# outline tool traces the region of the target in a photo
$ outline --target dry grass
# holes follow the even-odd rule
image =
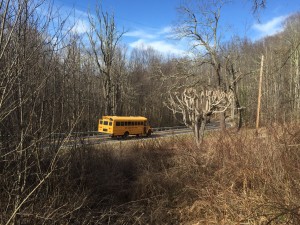
[[[80,196],[84,201],[81,207],[59,222],[62,223],[73,223],[71,218],[75,218],[81,224],[246,224],[252,225],[267,224],[300,224],[300,127],[296,125],[270,127],[263,129],[258,137],[253,130],[243,130],[238,133],[229,131],[225,134],[214,132],[207,135],[201,149],[197,149],[190,136],[177,136],[165,141],[160,139],[146,142],[134,142],[130,145],[124,145],[122,150],[111,146],[104,146],[100,149],[85,148],[72,151],[61,160],[66,164],[59,174],[65,174],[63,184],[51,179],[49,182],[58,182],[55,190],[62,193],[69,193],[73,196]],[[73,199],[65,197],[68,202]]]
[[[101,223],[136,224],[287,224],[300,224],[300,170],[300,130],[298,126],[278,127],[262,130],[257,137],[254,131],[244,130],[238,133],[228,131],[225,135],[215,132],[207,136],[201,149],[197,149],[191,138],[183,138],[177,137],[167,141],[158,140],[145,143],[136,143],[116,155],[110,151],[106,152],[111,158],[106,160],[108,168],[101,168],[102,173],[109,174],[110,179],[100,178],[99,182],[108,185],[107,193],[112,201],[100,209]]]

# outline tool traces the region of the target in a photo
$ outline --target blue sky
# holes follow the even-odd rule
[[[117,24],[120,29],[124,28],[127,32],[124,36],[122,42],[126,44],[129,48],[138,47],[145,47],[149,46],[165,54],[184,55],[189,47],[186,40],[177,41],[170,38],[171,27],[176,23],[178,16],[176,9],[183,0],[102,0],[103,9],[114,13]],[[275,34],[281,31],[282,27],[282,22],[290,15],[300,10],[300,0],[267,0],[267,8],[260,13],[259,18],[251,14],[251,4],[249,0],[231,0],[233,1],[223,7],[221,13],[221,24],[225,39],[234,36],[247,37],[254,41],[269,35]],[[73,30],[83,35],[89,28],[87,17],[87,11],[93,12],[97,1],[67,0],[54,0],[55,6],[59,7],[66,12],[76,10],[72,15],[72,19],[76,23]]]

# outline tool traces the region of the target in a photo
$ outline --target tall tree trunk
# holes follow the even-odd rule
[[[223,113],[220,113],[220,129],[223,131],[227,130],[226,129],[226,124],[225,120],[226,116],[225,112],[221,112]]]
[[[196,143],[198,147],[200,147],[203,141],[204,137],[204,133],[207,121],[207,116],[205,115],[203,116],[197,116],[196,119],[194,127],[194,131]]]

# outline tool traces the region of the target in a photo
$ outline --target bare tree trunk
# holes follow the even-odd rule
[[[296,108],[295,113],[296,111],[296,120],[299,120],[299,113],[298,113],[300,109],[300,80],[299,63],[299,50],[297,49],[295,49],[294,58],[295,70],[295,94]]]
[[[202,141],[200,137],[200,124],[197,122],[195,122],[194,127],[194,135],[196,143],[198,147],[201,145]]]
[[[256,133],[258,134],[259,123],[260,117],[260,112],[261,102],[262,84],[263,68],[264,57],[262,54],[261,63],[260,74],[259,81],[258,98],[257,112],[256,123]]]
[[[225,112],[221,112],[223,113],[220,113],[220,129],[223,131],[227,130],[226,129],[226,124],[225,119],[226,117]]]
[[[18,94],[19,104],[18,108],[19,118],[19,133],[20,137],[19,138],[19,142],[17,147],[17,172],[16,170],[17,175],[17,179],[16,188],[15,186],[16,192],[14,206],[14,211],[18,211],[17,209],[20,205],[23,186],[22,180],[24,179],[24,173],[26,169],[27,168],[23,167],[25,163],[24,161],[25,157],[23,155],[25,150],[23,149],[24,137],[24,131],[23,127],[24,127],[23,121],[23,117],[22,96],[21,85],[21,81],[19,78],[18,90]],[[18,217],[16,213],[12,219],[12,220],[14,224],[19,224]]]
[[[204,137],[204,133],[207,121],[207,117],[205,114],[203,119],[202,117],[201,123],[200,134],[201,135],[200,138],[202,144]]]

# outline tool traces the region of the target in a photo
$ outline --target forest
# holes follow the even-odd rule
[[[203,17],[202,12],[194,13],[192,5],[182,5],[178,9],[183,18],[174,28],[174,37],[190,39],[198,53],[187,57],[167,56],[149,47],[129,50],[121,40],[127,30],[118,30],[115,19],[115,15],[98,6],[95,15],[89,15],[90,31],[83,35],[76,34],[67,25],[68,18],[62,18],[62,14],[46,1],[15,0],[0,0],[0,224],[239,224],[300,224],[299,144],[300,136],[299,120],[300,116],[300,12],[290,15],[284,22],[282,31],[272,36],[262,38],[254,42],[244,37],[237,36],[227,41],[220,40],[219,26],[223,4],[210,0],[210,15]],[[116,150],[111,146],[102,146],[98,149],[90,146],[75,147],[67,150],[62,147],[66,137],[74,132],[97,131],[97,120],[104,115],[144,116],[148,118],[152,127],[184,125],[199,126],[202,120],[206,123],[208,119],[230,122],[236,129],[209,135],[199,144],[189,136],[163,142],[153,140]],[[209,90],[232,94],[233,101],[217,114],[219,104],[193,120],[182,108],[180,99],[185,94]],[[263,73],[260,126],[266,128],[267,138],[257,142],[251,129],[255,127],[257,113],[259,73]],[[254,12],[264,9],[266,1],[252,1]],[[52,140],[52,135],[57,133],[66,135]],[[41,6],[47,13],[41,13]]]

